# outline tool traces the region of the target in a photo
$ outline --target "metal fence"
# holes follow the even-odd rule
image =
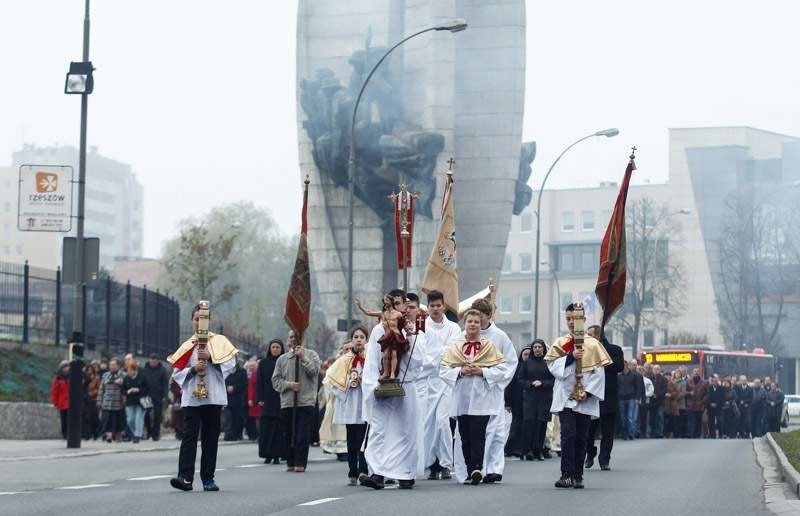
[[[141,355],[156,353],[163,356],[173,351],[179,339],[179,306],[176,301],[155,291],[117,282],[109,278],[90,281],[84,288],[84,340],[88,349],[105,349],[112,353],[135,353]],[[33,342],[64,344],[72,333],[72,326],[75,286],[62,283],[60,272],[23,265],[0,262],[0,338],[20,341],[24,343]]]

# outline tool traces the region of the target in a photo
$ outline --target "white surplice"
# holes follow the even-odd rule
[[[600,417],[599,402],[604,398],[605,380],[605,370],[601,367],[583,374],[582,382],[585,391],[592,394],[582,401],[569,400],[576,383],[574,362],[566,366],[568,355],[546,363],[555,380],[551,413],[559,413],[565,408],[569,408],[576,412],[596,418]]]
[[[483,474],[503,474],[505,463],[505,446],[508,436],[508,427],[506,421],[504,392],[509,383],[513,380],[518,362],[517,352],[507,334],[499,328],[492,322],[489,327],[481,331],[481,336],[492,342],[504,356],[505,362],[494,367],[484,369],[484,377],[491,388],[487,396],[491,396],[492,403],[499,409],[496,415],[491,415],[487,427]],[[460,436],[456,430],[456,440],[454,450],[454,458],[456,478],[460,480],[466,479],[467,472],[461,448]],[[451,410],[456,411],[454,405]]]
[[[441,359],[449,344],[463,334],[458,324],[445,318],[441,323],[436,323],[429,315],[425,321],[426,339],[421,373],[418,383],[422,385],[421,393],[423,404],[419,407],[424,409],[423,428],[421,454],[422,466],[426,468],[432,465],[438,459],[440,466],[452,470],[453,466],[452,434],[450,427],[452,396],[452,387],[439,377],[439,367]]]
[[[182,369],[173,369],[172,379],[182,389],[181,400],[181,407],[194,407],[208,405],[214,405],[227,406],[227,391],[224,379],[236,368],[236,360],[235,356],[220,364],[213,364],[207,360],[205,379],[206,389],[208,393],[207,398],[197,398],[193,396],[200,375],[191,375],[191,367],[196,366],[197,362],[198,347],[195,345],[187,366]]]
[[[356,387],[349,387],[343,391],[328,382],[327,376],[324,382],[330,387],[332,393],[336,400],[336,407],[333,417],[333,423],[337,425],[357,424],[361,424],[365,421],[362,414],[363,402],[362,390],[360,386]],[[363,367],[360,365],[356,368],[363,373]]]
[[[383,325],[379,324],[371,331],[366,350],[366,355],[362,380],[363,404],[363,416],[369,425],[367,445],[365,455],[371,473],[398,480],[412,480],[417,476],[419,459],[417,438],[420,429],[416,390],[414,382],[420,372],[424,343],[424,334],[408,336],[409,341],[412,346],[400,361],[398,380],[406,379],[402,385],[406,392],[405,396],[382,399],[376,399],[374,395],[380,375],[382,355],[378,340],[385,334]]]

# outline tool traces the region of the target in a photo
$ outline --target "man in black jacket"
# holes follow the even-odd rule
[[[623,437],[627,440],[632,440],[636,438],[636,428],[638,420],[638,414],[641,404],[641,400],[644,396],[644,382],[642,377],[637,371],[637,363],[634,358],[629,364],[624,364],[624,369],[618,376],[618,391],[619,403],[623,424]]]
[[[618,392],[617,379],[624,366],[624,357],[622,348],[609,342],[602,333],[600,325],[593,325],[588,328],[586,334],[600,340],[612,361],[612,363],[604,367],[605,377],[605,389],[604,398],[600,403],[600,418],[591,421],[589,431],[585,468],[591,468],[594,463],[594,458],[597,454],[597,448],[595,444],[595,438],[599,427],[601,435],[600,451],[598,459],[601,470],[606,471],[610,470],[610,457],[613,445],[618,408]]]
[[[248,381],[246,372],[242,366],[237,362],[236,368],[225,380],[228,401],[228,405],[225,409],[226,416],[225,420],[226,426],[225,431],[224,440],[228,441],[239,440],[243,439],[243,431],[245,420],[247,416],[247,393]]]
[[[719,381],[719,376],[715,373],[710,379],[710,383],[706,405],[708,420],[708,437],[713,438],[722,437],[722,423],[721,425],[722,409],[726,401],[725,399],[726,393]]]
[[[166,399],[170,376],[163,364],[161,363],[157,354],[151,354],[148,361],[143,368],[140,369],[140,373],[143,377],[153,404],[152,410],[147,410],[145,420],[148,436],[154,441],[158,441],[160,438],[163,402]]]

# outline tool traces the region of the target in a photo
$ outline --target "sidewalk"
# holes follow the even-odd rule
[[[177,450],[181,443],[170,434],[161,440],[155,442],[148,440],[135,444],[130,442],[108,443],[101,440],[82,440],[80,448],[73,449],[67,448],[65,440],[0,440],[0,463],[4,462],[26,460],[45,460],[62,458],[79,457],[118,453],[129,453],[171,450]],[[239,441],[219,441],[220,446],[235,445],[256,445],[256,443],[247,440]]]

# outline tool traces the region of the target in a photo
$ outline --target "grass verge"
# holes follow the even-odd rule
[[[800,430],[795,430],[790,432],[772,433],[772,436],[780,447],[794,468],[800,471]]]

